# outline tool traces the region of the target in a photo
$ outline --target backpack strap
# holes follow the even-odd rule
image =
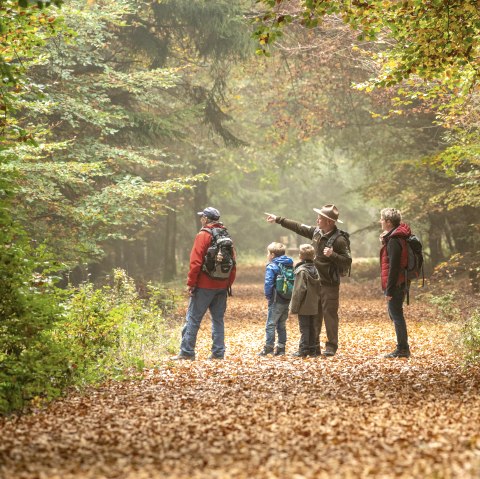
[[[219,235],[218,230],[223,230],[226,228],[221,228],[215,227],[217,228],[201,228],[200,231],[205,231],[209,233],[212,237],[213,241],[216,242],[216,240]]]
[[[200,231],[204,231],[208,233],[213,236],[214,236],[213,232],[211,228],[201,228]]]
[[[341,234],[340,230],[337,227],[337,229],[327,241],[326,246],[328,248],[332,248],[335,241]]]

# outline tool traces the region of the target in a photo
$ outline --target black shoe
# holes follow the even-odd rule
[[[264,346],[264,347],[260,353],[257,355],[261,356],[265,356],[271,354],[273,354],[274,350],[273,346]]]
[[[208,360],[223,360],[224,358],[224,356],[218,356],[211,354],[208,358]]]
[[[297,351],[291,354],[293,355],[291,356],[296,357],[306,357],[310,355],[306,352],[302,351]]]
[[[191,356],[182,354],[177,354],[179,355],[175,356],[172,358],[171,359],[175,361],[182,360],[195,360],[195,356]]]
[[[327,357],[331,357],[335,355],[336,351],[336,350],[331,347],[327,346],[325,350],[324,350],[322,354]]]
[[[274,353],[275,356],[281,356],[285,355],[285,347],[277,347]]]
[[[384,356],[384,358],[409,358],[410,356],[410,350],[406,349],[400,349],[396,348],[394,351]]]

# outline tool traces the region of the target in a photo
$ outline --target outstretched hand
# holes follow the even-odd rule
[[[263,214],[267,215],[266,221],[270,223],[275,223],[277,216],[273,214],[269,213],[265,213]]]

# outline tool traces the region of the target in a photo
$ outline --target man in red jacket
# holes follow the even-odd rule
[[[382,245],[380,253],[381,278],[382,286],[388,306],[388,311],[390,318],[393,322],[395,327],[397,342],[397,347],[393,352],[386,355],[387,358],[408,358],[410,355],[406,322],[404,317],[403,308],[403,304],[407,287],[405,275],[405,270],[408,260],[406,242],[407,238],[411,235],[410,227],[406,224],[401,222],[402,218],[399,210],[392,208],[381,209],[380,220],[382,231],[380,238]]]
[[[220,212],[212,207],[208,207],[197,213],[200,217],[202,228],[195,238],[190,257],[190,266],[187,279],[187,285],[190,296],[189,304],[186,316],[186,322],[182,331],[180,353],[173,359],[195,359],[195,348],[197,336],[201,322],[207,310],[211,312],[212,326],[212,353],[209,359],[223,359],[225,353],[224,330],[224,316],[227,304],[227,294],[234,281],[236,272],[234,265],[226,278],[214,278],[203,265],[207,251],[212,244],[213,230],[218,228],[225,231],[224,225],[220,221]]]

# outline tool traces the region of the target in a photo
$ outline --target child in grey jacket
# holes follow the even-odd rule
[[[302,244],[299,248],[299,255],[300,261],[295,267],[295,279],[290,306],[290,312],[298,315],[300,334],[299,350],[292,355],[299,357],[317,356],[315,345],[316,336],[315,327],[315,317],[318,313],[318,305],[320,282],[319,274],[314,264],[315,252],[314,247],[309,244]]]

